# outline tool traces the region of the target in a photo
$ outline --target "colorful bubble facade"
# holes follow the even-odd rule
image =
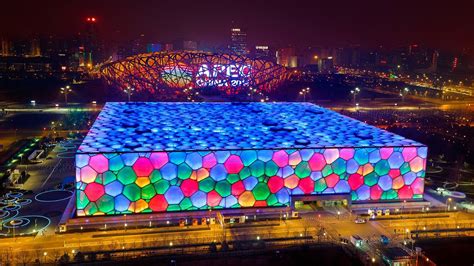
[[[269,149],[240,149],[204,150],[199,149],[179,151],[162,149],[139,152],[114,152],[88,151],[91,143],[83,144],[76,155],[76,207],[78,216],[181,211],[259,207],[274,207],[289,206],[293,195],[350,194],[354,202],[422,199],[423,195],[427,148],[422,145],[399,137],[412,146],[360,147],[347,147],[315,148],[301,147]],[[93,133],[94,138],[100,136],[110,140],[118,131],[103,131]],[[92,128],[104,124],[102,113]],[[136,141],[123,134],[119,142]],[[176,128],[186,128],[186,124],[176,122]],[[382,134],[391,134],[382,130],[370,127]],[[299,106],[308,106],[308,104],[288,104]],[[204,130],[214,132],[215,127]],[[111,106],[124,106],[124,103]],[[236,118],[236,124],[241,121]]]
[[[78,152],[90,153],[105,152],[141,152],[164,151],[185,151],[208,150],[212,151],[250,149],[273,149],[356,147],[386,147],[425,146],[419,143],[380,129],[313,104],[306,103],[196,103],[128,102],[130,103],[107,103],[90,130],[80,147]]]

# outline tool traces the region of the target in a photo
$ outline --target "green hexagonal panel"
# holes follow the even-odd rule
[[[257,160],[248,167],[250,167],[251,175],[258,177],[259,176],[263,175],[265,171],[265,163],[259,160]]]
[[[379,176],[374,172],[372,172],[364,176],[364,184],[366,184],[368,186],[372,186],[376,184],[377,184]]]
[[[298,164],[295,169],[295,173],[299,178],[303,178],[307,177],[311,174],[311,170],[309,166],[308,162],[302,162]]]
[[[331,165],[326,165],[322,170],[321,172],[323,176],[324,177],[328,176],[333,173],[333,171]]]
[[[227,181],[231,184],[232,184],[240,180],[240,176],[237,174],[229,174],[227,177]]]
[[[120,182],[125,185],[131,184],[135,182],[137,177],[132,167],[128,166],[126,167],[125,167],[119,171],[117,177]]]
[[[106,213],[110,212],[114,210],[114,198],[111,196],[106,194],[102,196],[102,197],[98,199],[96,203],[98,207],[99,211]]]
[[[320,192],[324,191],[327,187],[325,180],[325,179],[322,178],[316,181],[315,182],[314,191],[316,192]]]
[[[251,171],[250,171],[249,167],[244,167],[239,173],[240,179],[244,179],[249,176],[251,175]]]
[[[391,189],[390,190],[383,192],[381,196],[381,199],[385,200],[389,200],[396,199],[398,198],[398,194],[396,190]]]
[[[405,162],[405,164],[404,162],[400,168],[400,171],[402,175],[407,173],[411,171],[411,170],[410,166],[408,162]]]
[[[141,197],[146,200],[148,200],[152,198],[156,195],[156,192],[153,184],[150,184],[142,188],[142,192],[141,190],[142,195]]]
[[[211,178],[209,177],[204,179],[199,182],[199,190],[206,192],[209,192],[213,190],[215,185],[215,181]]]
[[[107,172],[103,173],[103,179],[104,185],[106,185],[116,180],[117,178],[115,174],[111,171],[105,171]]]
[[[155,188],[157,194],[163,194],[167,191],[170,186],[170,185],[169,181],[162,179],[153,184]]]
[[[231,187],[230,183],[225,180],[217,182],[216,187],[215,185],[215,190],[223,197],[229,196],[231,193]]]
[[[76,208],[79,209],[84,209],[90,201],[89,200],[87,196],[84,191],[80,190],[76,194]]]
[[[281,204],[278,204],[278,200],[275,194],[271,194],[267,199],[266,202],[267,200],[267,205],[270,206],[276,206]]]
[[[134,182],[133,184],[129,184],[124,187],[123,194],[131,201],[137,201],[141,196],[141,190]]]
[[[189,209],[193,206],[191,201],[190,198],[184,198],[179,205],[182,211],[183,210],[187,210]]]
[[[153,170],[150,176],[150,181],[151,183],[155,183],[163,178],[162,177],[162,176],[160,171],[158,170]]]
[[[390,170],[390,166],[387,160],[381,160],[375,164],[375,172],[380,176],[388,174],[389,170]]]
[[[167,211],[180,211],[181,209],[180,205],[175,204],[171,204],[167,207]]]
[[[276,165],[276,163],[272,161],[269,161],[265,163],[265,175],[268,176],[275,176],[279,169],[278,165]]]
[[[346,161],[344,159],[340,158],[337,159],[337,160],[332,163],[332,166],[333,172],[339,175],[343,174],[346,170]]]
[[[270,191],[267,185],[263,183],[258,183],[254,188],[252,192],[256,200],[266,200],[270,194]]]
[[[183,163],[178,166],[178,178],[181,179],[187,179],[191,176],[192,172],[192,168],[186,164]]]
[[[358,199],[358,196],[356,191],[351,191],[351,200],[354,201]]]
[[[124,164],[122,160],[121,156],[117,155],[109,159],[109,169],[112,171],[117,171],[121,170],[124,166]]]
[[[95,203],[93,202],[89,202],[89,204],[85,207],[84,211],[90,215],[94,215],[97,211],[98,213],[98,209]]]

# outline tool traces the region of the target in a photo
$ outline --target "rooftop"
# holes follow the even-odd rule
[[[384,257],[391,261],[405,259],[410,259],[411,257],[409,253],[405,250],[399,247],[392,247],[382,250],[382,252]]]
[[[79,153],[114,152],[180,151],[232,150],[249,149],[283,149],[345,147],[388,147],[423,146],[424,145],[395,134],[391,133],[310,103],[288,103],[284,102],[272,103],[200,103],[180,102],[176,103],[150,102],[108,102],[104,107],[78,150]]]

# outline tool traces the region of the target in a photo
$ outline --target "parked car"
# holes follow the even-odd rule
[[[367,222],[366,219],[359,217],[357,218],[356,218],[354,222],[357,224],[363,224]]]
[[[381,243],[385,245],[389,244],[390,240],[387,236],[383,235],[381,235],[380,238]]]

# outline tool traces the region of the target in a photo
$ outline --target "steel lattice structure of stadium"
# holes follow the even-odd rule
[[[244,56],[232,54],[220,54],[190,51],[180,52],[159,52],[135,55],[124,59],[106,64],[101,67],[101,75],[110,83],[123,89],[132,88],[138,91],[147,91],[153,93],[167,93],[171,88],[180,93],[183,88],[214,88],[232,95],[244,92],[249,88],[253,88],[260,92],[268,92],[277,87],[290,77],[290,72],[284,67],[263,59],[253,59]]]

